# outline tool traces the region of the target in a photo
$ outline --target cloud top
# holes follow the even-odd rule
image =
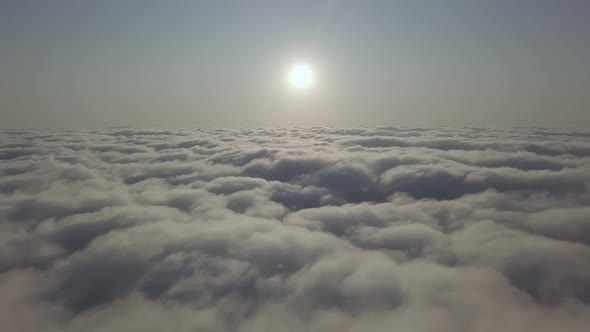
[[[590,323],[590,132],[547,128],[491,129],[487,128],[403,127],[360,128],[298,127],[291,128],[150,130],[126,128],[86,131],[3,131],[0,136],[0,328],[4,331],[254,331],[271,329],[279,331],[389,331],[393,328],[405,331],[585,331]]]

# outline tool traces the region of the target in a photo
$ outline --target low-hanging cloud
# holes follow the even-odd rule
[[[85,131],[21,130],[0,133],[0,330],[5,331],[298,331],[586,331],[590,323],[590,132],[545,128],[490,129],[486,128],[403,127],[357,128],[303,127],[297,128],[152,130],[125,128]]]

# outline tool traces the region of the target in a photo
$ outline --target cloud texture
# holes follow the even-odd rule
[[[541,128],[494,129],[486,128],[350,128],[310,127],[303,128],[158,130],[119,128],[96,131],[3,131],[0,140],[0,330],[5,331],[315,331],[587,331],[590,318],[590,132]]]

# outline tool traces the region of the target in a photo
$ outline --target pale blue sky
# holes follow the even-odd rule
[[[2,127],[96,127],[122,125],[156,127],[310,125],[442,124],[461,125],[559,125],[590,126],[590,2],[569,0],[423,1],[256,1],[54,0],[50,1],[0,0],[0,122]],[[285,82],[285,72],[291,63],[302,58],[316,69],[316,85],[303,93],[294,91]]]

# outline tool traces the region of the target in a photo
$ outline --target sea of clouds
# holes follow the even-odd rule
[[[0,331],[125,331],[363,331],[459,332],[504,331],[589,331],[590,315],[590,131],[537,128],[361,127],[357,128],[305,127],[297,128],[149,130],[126,128],[81,131],[11,130],[0,132]]]

